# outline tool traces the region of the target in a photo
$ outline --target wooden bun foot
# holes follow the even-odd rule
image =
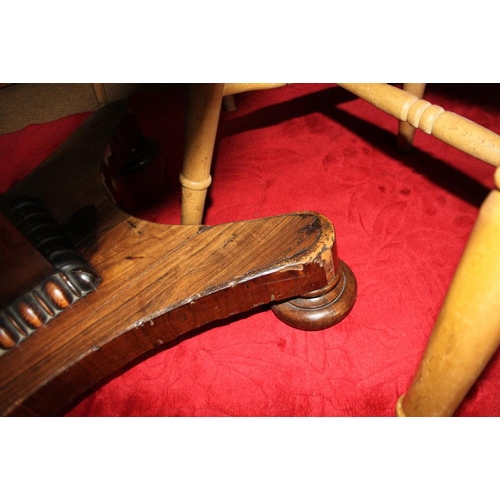
[[[339,271],[331,282],[324,288],[289,301],[274,305],[272,309],[276,316],[285,323],[295,328],[308,331],[326,329],[340,322],[352,309],[356,300],[357,284],[354,274],[344,262],[340,261]]]

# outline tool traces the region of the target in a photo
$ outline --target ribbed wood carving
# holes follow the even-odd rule
[[[55,272],[0,311],[0,355],[14,347],[83,297],[95,289],[100,282],[100,278],[82,256],[77,252],[40,202],[34,199],[24,199],[15,205],[8,215],[10,219],[33,245],[55,268]]]

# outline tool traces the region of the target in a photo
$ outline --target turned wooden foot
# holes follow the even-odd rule
[[[354,274],[344,262],[340,261],[338,271],[328,285],[319,290],[302,295],[289,301],[274,305],[272,309],[276,316],[287,324],[295,328],[305,330],[320,330],[328,328],[338,323],[347,316],[352,309],[356,300],[357,284]]]

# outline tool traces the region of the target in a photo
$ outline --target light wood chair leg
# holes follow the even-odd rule
[[[338,83],[339,86],[349,91],[399,120],[408,122],[414,127],[475,158],[479,159],[496,167],[500,167],[500,136],[492,131],[459,115],[445,110],[392,85],[381,83]]]
[[[93,90],[99,107],[103,107],[104,105],[108,104],[108,101],[105,89],[104,84],[100,83],[92,83],[92,88]]]
[[[224,96],[223,101],[224,109],[229,112],[234,111],[237,109],[235,100],[234,95],[226,95],[228,96]]]
[[[183,166],[180,178],[182,189],[181,223],[186,225],[201,224],[203,215],[207,190],[211,183],[210,171],[222,102],[224,89],[224,84],[190,84],[188,88],[188,94],[186,114],[185,139],[185,148]]]
[[[399,127],[397,141],[397,149],[402,153],[406,153],[411,149],[416,129],[411,125],[405,121],[399,121]],[[403,90],[404,90],[414,95],[420,99],[424,96],[426,85],[425,83],[407,83],[403,84]]]
[[[464,252],[416,374],[406,394],[398,402],[396,412],[397,416],[452,416],[497,349],[500,344],[500,261],[499,257],[500,241],[500,171],[496,170],[496,181],[497,189],[491,192],[483,204],[477,221]]]

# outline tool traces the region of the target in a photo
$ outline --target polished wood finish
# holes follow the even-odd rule
[[[500,167],[500,136],[489,130],[467,119],[421,99],[403,90],[387,84],[371,83],[366,84],[343,83],[339,85],[399,120],[407,122],[414,127],[431,135],[451,146],[496,167]]]
[[[400,121],[398,129],[397,148],[401,153],[405,153],[411,150],[416,129],[412,125],[405,121]],[[403,90],[415,96],[419,99],[423,98],[425,92],[426,84],[424,83],[403,83]]]
[[[344,319],[351,310],[355,301],[357,293],[357,283],[354,275],[347,265],[341,261],[333,278],[324,288],[301,296],[272,307],[273,311],[279,319],[291,326],[303,330],[319,330],[329,328]]]
[[[53,320],[48,326],[32,334],[21,344],[0,356],[0,415],[57,415],[64,411],[80,397],[101,381],[141,356],[153,353],[162,345],[184,333],[211,322],[272,302],[281,302],[322,289],[340,273],[334,230],[330,222],[319,214],[307,212],[226,224],[213,227],[194,225],[167,226],[139,220],[121,211],[113,202],[113,188],[119,181],[121,166],[141,136],[124,104],[118,101],[100,109],[60,148],[36,170],[6,193],[5,202],[10,206],[23,196],[35,197],[44,204],[54,219],[71,237],[71,242],[102,278],[99,288]]]
[[[493,355],[500,345],[500,316],[499,312],[500,296],[500,260],[497,255],[500,244],[500,170],[495,175],[497,188],[491,192],[481,207],[479,215],[461,259],[417,371],[406,394],[399,400],[396,411],[398,416],[452,416]]]

